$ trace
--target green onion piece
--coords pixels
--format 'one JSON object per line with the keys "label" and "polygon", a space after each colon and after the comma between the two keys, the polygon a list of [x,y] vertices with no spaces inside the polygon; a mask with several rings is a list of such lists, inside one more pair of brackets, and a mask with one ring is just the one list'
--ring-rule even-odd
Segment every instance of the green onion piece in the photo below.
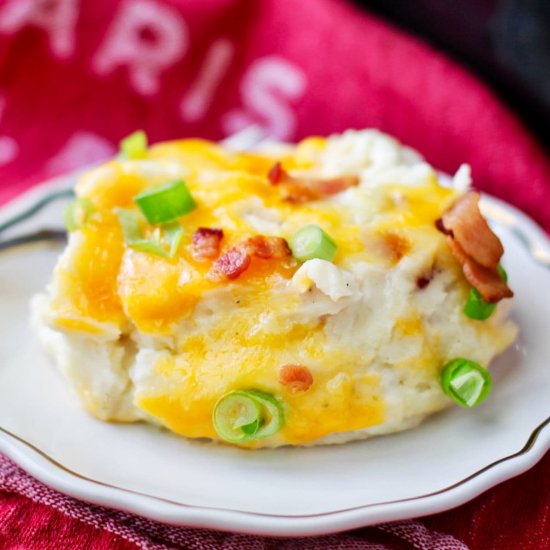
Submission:
{"label": "green onion piece", "polygon": [[471,288],[464,310],[465,315],[475,320],[487,320],[492,314],[496,307],[496,303],[489,303],[484,300],[478,290],[474,288]]}
{"label": "green onion piece", "polygon": [[282,403],[277,398],[270,394],[257,390],[248,390],[248,394],[259,402],[263,408],[262,423],[256,435],[255,439],[265,438],[273,435],[279,431],[284,424],[284,413]]}
{"label": "green onion piece", "polygon": [[213,414],[213,422],[215,430],[222,439],[231,443],[244,443],[271,436],[278,432],[284,424],[284,416],[282,404],[279,400],[270,394],[257,390],[240,390],[231,392],[221,398],[216,405]]}
{"label": "green onion piece", "polygon": [[249,424],[242,426],[241,429],[245,434],[250,435],[256,435],[260,427],[263,423],[261,419],[256,419],[255,421]]}
{"label": "green onion piece", "polygon": [[149,223],[154,224],[170,222],[191,211],[196,207],[196,204],[183,180],[178,180],[145,191],[133,198],[146,218]]}
{"label": "green onion piece", "polygon": [[173,258],[176,254],[180,246],[183,235],[183,229],[179,223],[175,222],[171,223],[163,224],[164,236],[169,245],[168,257]]}
{"label": "green onion piece", "polygon": [[[180,245],[183,234],[183,228],[177,223],[166,224],[162,226],[162,233],[160,228],[156,228],[151,239],[144,238],[142,231],[139,225],[137,214],[131,210],[117,209],[116,212],[123,231],[125,241],[130,247],[143,252],[159,255],[166,258],[171,259],[175,256]],[[168,251],[163,244],[163,240],[168,243]]]}
{"label": "green onion piece", "polygon": [[146,134],[141,130],[133,133],[120,142],[120,147],[121,157],[127,159],[140,159],[146,156],[148,144]]}
{"label": "green onion piece", "polygon": [[129,244],[143,240],[143,234],[138,222],[138,218],[135,212],[125,209],[117,208],[116,213],[122,228],[125,242]]}
{"label": "green onion piece", "polygon": [[299,260],[304,261],[317,258],[329,261],[333,260],[336,254],[337,249],[337,245],[329,235],[320,227],[316,225],[307,225],[296,232],[289,243],[293,256]]}
{"label": "green onion piece", "polygon": [[[492,315],[496,307],[496,303],[490,303],[485,301],[477,289],[471,288],[464,310],[465,315],[475,320],[486,320]],[[498,265],[496,269],[503,280],[507,282],[508,278],[507,273],[501,265]]]}
{"label": "green onion piece", "polygon": [[441,376],[441,386],[445,393],[461,406],[466,407],[473,407],[479,404],[487,397],[490,392],[492,384],[492,380],[489,371],[474,361],[462,358],[455,358],[446,364],[443,369]]}
{"label": "green onion piece", "polygon": [[95,212],[95,208],[92,202],[87,198],[79,198],[66,206],[64,213],[64,219],[65,225],[68,231],[71,232],[81,229],[85,226],[91,215]]}
{"label": "green onion piece", "polygon": [[216,431],[221,438],[231,443],[245,443],[253,440],[260,424],[261,416],[261,409],[259,403],[244,391],[233,391],[220,399],[215,407],[213,415],[213,423]]}

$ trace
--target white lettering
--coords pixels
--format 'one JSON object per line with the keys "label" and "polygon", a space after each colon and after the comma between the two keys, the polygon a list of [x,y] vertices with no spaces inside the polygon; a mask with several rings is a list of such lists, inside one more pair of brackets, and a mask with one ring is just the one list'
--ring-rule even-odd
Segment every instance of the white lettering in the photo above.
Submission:
{"label": "white lettering", "polygon": [[202,118],[206,113],[212,102],[215,92],[230,66],[234,53],[234,46],[228,39],[219,39],[212,44],[207,52],[205,60],[197,77],[191,86],[181,104],[181,114],[184,120],[189,121],[196,121]]}
{"label": "white lettering", "polygon": [[244,76],[241,86],[241,92],[244,108],[235,110],[226,114],[222,121],[222,125],[225,132],[232,134],[241,130],[247,126],[257,123],[262,125],[267,135],[275,139],[286,140],[290,139],[294,136],[296,129],[296,116],[289,103],[302,97],[307,87],[307,78],[301,69],[280,57],[270,56],[254,61]]}
{"label": "white lettering", "polygon": [[166,5],[148,0],[125,0],[107,33],[104,41],[93,61],[93,68],[101,75],[111,74],[116,68],[124,65],[128,67],[130,82],[138,93],[145,95],[154,95],[160,89],[160,74],[186,54],[188,43],[188,27],[177,10]]}
{"label": "white lettering", "polygon": [[78,0],[11,0],[6,3],[0,13],[0,32],[7,33],[15,33],[27,25],[33,25],[43,29],[49,34],[49,42],[52,53],[61,59],[69,59],[75,50],[75,27],[78,14]]}
{"label": "white lettering", "polygon": [[0,136],[0,166],[5,165],[10,163],[18,156],[19,152],[19,147],[17,143],[13,138],[6,136]]}
{"label": "white lettering", "polygon": [[[19,147],[17,142],[13,138],[6,136],[0,136],[0,166],[8,164],[14,160],[18,156],[19,152]],[[4,97],[0,97],[0,120],[2,120],[3,115],[6,105],[6,101]]]}
{"label": "white lettering", "polygon": [[116,151],[116,147],[108,140],[94,133],[86,131],[77,131],[69,138],[57,154],[48,162],[47,168],[48,174],[56,174],[75,170],[84,166],[99,162],[113,156]]}

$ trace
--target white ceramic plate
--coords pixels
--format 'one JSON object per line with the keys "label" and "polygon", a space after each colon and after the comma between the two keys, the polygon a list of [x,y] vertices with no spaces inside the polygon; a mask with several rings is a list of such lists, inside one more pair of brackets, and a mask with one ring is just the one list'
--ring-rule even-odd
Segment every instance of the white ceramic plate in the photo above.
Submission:
{"label": "white ceramic plate", "polygon": [[[28,302],[31,295],[44,287],[60,249],[59,245],[24,247],[0,253],[0,449],[41,481],[67,494],[99,504],[131,511],[154,519],[179,525],[200,526],[251,533],[294,536],[319,534],[443,511],[469,500],[490,487],[533,466],[550,446],[550,337],[550,246],[543,232],[523,214],[497,200],[484,197],[483,206],[506,247],[505,262],[516,296],[514,315],[522,330],[517,345],[494,363],[495,386],[491,397],[472,412],[458,408],[436,415],[413,431],[335,447],[251,451],[187,441],[145,425],[120,425],[98,422],[82,411],[75,397],[39,348],[28,326]],[[60,227],[60,205],[51,205],[27,222],[4,233],[2,239],[46,226]],[[36,189],[0,211],[0,224],[54,188],[69,186],[68,178]]]}

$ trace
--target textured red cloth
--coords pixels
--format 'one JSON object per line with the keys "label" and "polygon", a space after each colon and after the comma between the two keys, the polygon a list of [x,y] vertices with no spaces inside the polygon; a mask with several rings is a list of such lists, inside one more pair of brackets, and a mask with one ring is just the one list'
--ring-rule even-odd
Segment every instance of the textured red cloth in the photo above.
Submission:
{"label": "textured red cloth", "polygon": [[[338,0],[0,0],[0,203],[42,179],[107,157],[115,152],[118,140],[138,127],[146,130],[152,141],[195,135],[218,139],[252,123],[259,123],[275,138],[294,140],[309,134],[325,134],[349,128],[378,127],[420,150],[436,167],[451,173],[463,162],[471,163],[476,186],[519,206],[550,231],[550,166],[541,149],[502,104],[470,74],[420,42]],[[419,521],[395,524],[332,537],[288,542],[165,527],[124,514],[91,507],[63,497],[39,485],[3,458],[0,462],[0,548],[321,548],[376,548],[378,543],[390,548],[550,548],[550,459],[548,455],[535,469],[517,479],[507,482],[459,509]]]}

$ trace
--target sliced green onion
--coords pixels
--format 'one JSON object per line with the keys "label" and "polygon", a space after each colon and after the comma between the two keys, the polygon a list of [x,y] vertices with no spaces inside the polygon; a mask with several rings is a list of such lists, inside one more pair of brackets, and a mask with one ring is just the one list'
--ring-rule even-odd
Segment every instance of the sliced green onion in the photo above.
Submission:
{"label": "sliced green onion", "polygon": [[[156,228],[153,233],[152,238],[148,239],[144,238],[136,213],[130,210],[118,209],[116,212],[123,231],[125,241],[130,247],[143,252],[159,255],[166,258],[171,259],[175,256],[180,245],[183,234],[183,228],[177,223],[165,224],[160,228]],[[168,245],[168,250],[163,244],[164,240]]]}
{"label": "sliced green onion", "polygon": [[79,198],[66,206],[64,213],[64,220],[66,228],[70,232],[81,229],[85,226],[91,215],[95,212],[95,208],[92,202],[87,198]]}
{"label": "sliced green onion", "polygon": [[145,191],[133,198],[150,224],[156,224],[174,221],[179,217],[193,210],[196,206],[195,202],[183,180],[178,180]]}
{"label": "sliced green onion", "polygon": [[257,390],[248,390],[247,394],[255,399],[262,405],[263,409],[262,423],[256,435],[256,439],[268,437],[278,432],[282,427],[284,423],[284,413],[282,404],[277,398],[270,394]]}
{"label": "sliced green onion", "polygon": [[475,320],[487,320],[492,314],[496,307],[496,303],[489,303],[484,300],[479,292],[476,288],[471,288],[464,310],[465,315]]}
{"label": "sliced green onion", "polygon": [[462,358],[455,358],[446,364],[443,369],[441,376],[441,385],[445,393],[461,406],[466,407],[473,407],[479,404],[487,397],[490,392],[492,384],[492,380],[489,371],[474,361]]}
{"label": "sliced green onion", "polygon": [[[496,307],[495,303],[486,302],[476,288],[471,288],[464,310],[465,315],[475,320],[486,320],[492,315]],[[507,273],[501,265],[498,265],[496,269],[499,274],[506,283],[508,279]]]}
{"label": "sliced green onion", "polygon": [[213,423],[217,433],[223,439],[231,443],[245,443],[253,440],[260,424],[261,416],[261,410],[259,402],[243,391],[233,391],[220,399],[215,407],[213,415]]}
{"label": "sliced green onion", "polygon": [[299,260],[304,261],[317,258],[329,261],[333,260],[336,254],[337,249],[337,245],[331,237],[320,227],[316,225],[307,225],[296,232],[289,243],[293,256]]}
{"label": "sliced green onion", "polygon": [[146,156],[148,144],[146,134],[141,130],[133,133],[120,142],[120,148],[121,156],[126,159],[140,159]]}
{"label": "sliced green onion", "polygon": [[215,430],[222,439],[231,443],[244,443],[271,436],[278,432],[284,423],[284,415],[282,405],[273,395],[257,390],[241,390],[231,392],[221,398],[215,406],[213,414],[213,422]]}
{"label": "sliced green onion", "polygon": [[255,421],[249,424],[242,426],[241,425],[241,429],[245,434],[249,435],[253,435],[257,434],[258,431],[263,422],[262,421],[261,419],[256,419]]}
{"label": "sliced green onion", "polygon": [[118,208],[120,209],[116,209],[116,213],[122,228],[125,242],[130,243],[143,240],[143,236],[136,213],[130,210]]}

